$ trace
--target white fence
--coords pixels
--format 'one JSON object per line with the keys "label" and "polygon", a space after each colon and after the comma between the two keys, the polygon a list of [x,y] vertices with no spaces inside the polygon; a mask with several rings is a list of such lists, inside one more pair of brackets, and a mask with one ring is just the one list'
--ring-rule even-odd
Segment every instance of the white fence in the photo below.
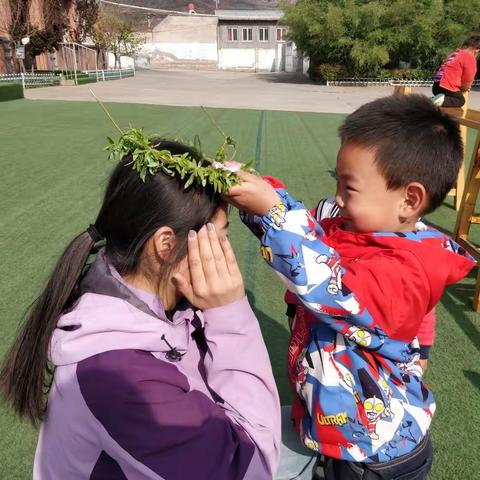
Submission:
{"label": "white fence", "polygon": [[59,85],[61,76],[60,74],[52,73],[39,74],[31,73],[21,73],[17,74],[10,74],[0,75],[0,82],[10,82],[21,83],[24,89],[27,88],[35,88],[39,87]]}
{"label": "white fence", "polygon": [[[55,73],[28,73],[8,74],[0,75],[0,82],[8,82],[21,83],[24,89],[60,85],[62,76],[73,79],[75,74],[72,72],[67,72],[63,75],[59,73]],[[126,68],[128,69],[114,70],[93,70],[82,72],[76,72],[79,79],[79,81],[81,77],[94,78],[98,81],[105,81],[126,78],[135,76],[135,68]]]}
{"label": "white fence", "polygon": [[91,78],[96,77],[97,81],[105,81],[125,78],[135,76],[135,68],[125,68],[127,69],[105,70],[88,70],[84,72]]}
{"label": "white fence", "polygon": [[[404,80],[390,79],[378,79],[369,77],[371,78],[343,78],[332,81],[327,81],[325,85],[330,86],[387,86],[398,85],[414,87],[431,87],[433,84],[433,80],[422,80],[408,79]],[[472,83],[474,87],[480,86],[480,80],[476,80]]]}

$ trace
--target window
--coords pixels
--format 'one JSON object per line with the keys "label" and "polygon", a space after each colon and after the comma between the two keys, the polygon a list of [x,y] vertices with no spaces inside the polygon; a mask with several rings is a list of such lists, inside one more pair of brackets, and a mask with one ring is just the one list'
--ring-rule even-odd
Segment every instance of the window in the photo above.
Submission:
{"label": "window", "polygon": [[267,42],[269,39],[269,28],[267,27],[259,27],[259,40],[263,42]]}
{"label": "window", "polygon": [[278,42],[282,42],[286,41],[287,33],[287,28],[277,28],[276,33],[277,40]]}
{"label": "window", "polygon": [[242,40],[245,41],[252,41],[253,39],[253,29],[251,28],[242,28]]}
{"label": "window", "polygon": [[227,40],[230,41],[238,41],[238,29],[236,28],[227,28]]}

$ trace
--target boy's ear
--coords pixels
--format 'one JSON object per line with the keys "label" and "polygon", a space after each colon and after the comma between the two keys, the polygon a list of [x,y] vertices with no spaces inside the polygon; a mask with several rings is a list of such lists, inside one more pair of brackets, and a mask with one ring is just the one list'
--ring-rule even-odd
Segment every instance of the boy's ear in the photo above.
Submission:
{"label": "boy's ear", "polygon": [[426,210],[429,201],[427,192],[422,184],[418,182],[412,182],[405,187],[404,196],[404,201],[401,208],[401,216],[407,219],[413,217],[417,217],[415,220],[420,217],[422,212]]}
{"label": "boy's ear", "polygon": [[177,242],[175,233],[172,228],[167,226],[163,226],[158,229],[151,238],[150,241],[151,242],[150,247],[157,258],[161,263],[167,260],[173,251],[175,247]]}

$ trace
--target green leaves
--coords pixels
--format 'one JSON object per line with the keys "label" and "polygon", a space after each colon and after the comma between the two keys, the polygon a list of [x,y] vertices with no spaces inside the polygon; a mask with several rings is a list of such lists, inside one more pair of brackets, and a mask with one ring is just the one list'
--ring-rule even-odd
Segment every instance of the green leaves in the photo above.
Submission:
{"label": "green leaves", "polygon": [[[233,147],[233,154],[228,160],[232,160],[236,152],[236,142],[232,137],[224,136],[224,142],[216,151],[214,160],[210,159],[200,151],[200,140],[196,136],[194,148],[198,152],[200,160],[193,159],[188,153],[173,155],[169,150],[157,150],[152,142],[155,137],[143,133],[142,129],[131,128],[121,134],[119,139],[116,143],[111,137],[107,137],[108,144],[105,148],[109,153],[109,158],[118,161],[131,153],[132,159],[132,169],[138,173],[143,182],[147,176],[152,176],[160,172],[169,176],[177,176],[184,184],[185,189],[194,186],[205,188],[210,185],[216,193],[222,194],[232,186],[241,183],[238,176],[224,168],[212,166],[214,162],[224,163],[227,159],[226,150]],[[251,160],[242,166],[242,170],[250,170],[256,160]]]}
{"label": "green leaves", "polygon": [[480,0],[299,0],[295,2],[284,2],[282,7],[285,14],[282,20],[285,25],[289,27],[288,37],[296,43],[298,49],[310,56],[311,66],[319,66],[324,64],[341,66],[346,72],[340,76],[377,76],[383,68],[398,68],[407,63],[411,68],[427,70],[431,76],[447,54],[460,46],[467,36],[479,29],[478,14],[473,14],[480,10]]}

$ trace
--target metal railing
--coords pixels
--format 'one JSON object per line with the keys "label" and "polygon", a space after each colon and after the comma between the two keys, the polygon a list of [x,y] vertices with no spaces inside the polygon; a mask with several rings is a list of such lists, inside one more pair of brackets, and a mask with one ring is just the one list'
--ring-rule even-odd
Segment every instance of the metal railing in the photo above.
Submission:
{"label": "metal railing", "polygon": [[59,51],[61,59],[61,69],[64,73],[66,78],[70,77],[71,72],[73,72],[73,78],[78,85],[77,72],[88,70],[89,66],[93,66],[96,68],[98,64],[98,55],[96,50],[74,42],[65,42],[61,44]]}
{"label": "metal railing", "polygon": [[8,74],[0,75],[0,82],[10,82],[21,83],[24,89],[58,85],[60,84],[61,75],[56,73],[43,73],[42,74],[28,73]]}
{"label": "metal railing", "polygon": [[135,68],[125,68],[127,69],[103,70],[88,70],[84,72],[91,77],[96,77],[98,81],[105,81],[125,78],[135,76]]}
{"label": "metal railing", "polygon": [[[342,78],[326,82],[326,86],[387,86],[398,85],[416,87],[431,87],[433,84],[433,80],[429,79],[428,80],[416,79],[386,79],[367,77],[363,78],[359,76],[354,78]],[[480,80],[476,80],[472,83],[474,87],[480,86]]]}
{"label": "metal railing", "polygon": [[20,83],[24,89],[60,85],[62,76],[65,78],[76,78],[75,82],[78,83],[77,76],[81,77],[86,75],[90,78],[94,78],[98,81],[106,81],[131,77],[135,76],[135,68],[125,68],[127,69],[115,70],[96,70],[72,72],[68,72],[67,76],[63,74],[54,72],[48,73],[27,73],[5,74],[0,74],[0,82]]}

